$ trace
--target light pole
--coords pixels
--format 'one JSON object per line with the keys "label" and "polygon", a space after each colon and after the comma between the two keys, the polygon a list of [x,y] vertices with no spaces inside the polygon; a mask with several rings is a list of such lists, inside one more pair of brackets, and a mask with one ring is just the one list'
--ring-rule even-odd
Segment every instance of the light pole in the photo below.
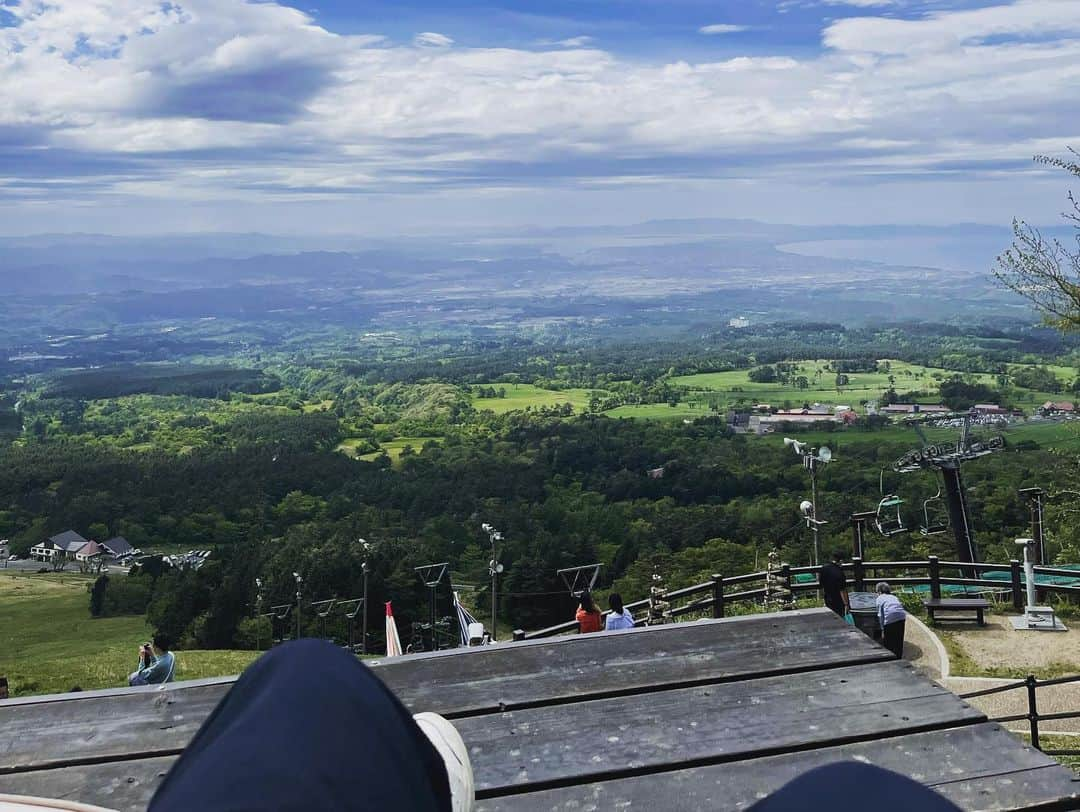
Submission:
{"label": "light pole", "polygon": [[484,522],[482,529],[489,537],[491,545],[491,558],[489,562],[489,574],[491,578],[491,621],[490,638],[494,642],[496,638],[496,618],[497,602],[496,598],[497,576],[505,570],[503,566],[497,559],[497,553],[496,544],[503,539],[502,533],[489,524]]}
{"label": "light pole", "polygon": [[297,630],[296,635],[296,639],[300,640],[301,632],[301,591],[303,579],[299,573],[294,572],[293,575],[295,579],[297,588],[296,595],[297,607],[296,626]]}
{"label": "light pole", "polygon": [[368,603],[368,582],[369,564],[367,558],[372,545],[363,538],[358,538],[358,542],[364,552],[364,559],[362,563],[363,596],[362,621],[362,654],[366,655],[367,651]]}
{"label": "light pole", "polygon": [[819,564],[819,526],[827,522],[817,519],[817,490],[816,485],[817,465],[822,464],[827,464],[832,461],[832,451],[827,447],[823,446],[818,449],[809,448],[807,444],[791,438],[784,438],[784,445],[792,448],[798,456],[802,459],[804,467],[809,471],[811,483],[811,501],[800,503],[800,510],[806,521],[807,527],[813,531],[813,566]]}
{"label": "light pole", "polygon": [[261,652],[261,625],[262,583],[261,578],[255,578],[256,592],[256,650]]}

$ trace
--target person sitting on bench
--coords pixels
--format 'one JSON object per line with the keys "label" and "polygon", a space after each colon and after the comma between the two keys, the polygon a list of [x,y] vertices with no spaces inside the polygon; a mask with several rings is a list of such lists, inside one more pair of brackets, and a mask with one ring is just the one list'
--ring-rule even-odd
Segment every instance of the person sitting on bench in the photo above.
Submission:
{"label": "person sitting on bench", "polygon": [[591,595],[587,590],[581,594],[579,607],[576,613],[576,620],[579,625],[579,632],[583,634],[597,632],[601,631],[603,627],[600,610],[596,607]]}
{"label": "person sitting on bench", "polygon": [[623,600],[619,593],[611,593],[608,599],[610,608],[610,612],[606,618],[605,629],[607,631],[635,628],[635,622],[632,614],[624,608]]}
{"label": "person sitting on bench", "polygon": [[169,682],[173,681],[175,666],[175,655],[169,650],[170,642],[167,636],[159,632],[154,636],[152,645],[145,642],[140,648],[139,668],[129,676],[129,685],[136,686]]}

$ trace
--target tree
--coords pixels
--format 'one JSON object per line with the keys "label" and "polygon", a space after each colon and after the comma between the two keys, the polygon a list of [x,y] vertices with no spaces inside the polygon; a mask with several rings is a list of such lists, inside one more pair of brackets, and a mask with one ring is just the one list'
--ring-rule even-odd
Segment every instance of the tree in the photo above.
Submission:
{"label": "tree", "polygon": [[95,581],[90,590],[90,612],[93,617],[97,617],[101,616],[104,610],[104,603],[105,595],[109,582],[109,578],[105,575],[101,575]]}
{"label": "tree", "polygon": [[748,378],[751,382],[758,383],[769,383],[776,382],[778,378],[777,369],[768,365],[764,365],[753,369],[747,373]]}
{"label": "tree", "polygon": [[[1045,238],[1038,229],[1021,220],[1013,221],[1014,239],[1012,246],[998,258],[994,274],[1005,286],[1029,300],[1047,323],[1064,331],[1080,331],[1080,202],[1070,190],[1067,197],[1072,210],[1063,213],[1064,219],[1073,227],[1076,244],[1074,251],[1057,238]],[[1039,155],[1034,158],[1035,162],[1061,169],[1080,178],[1080,153],[1070,147],[1073,160]]]}

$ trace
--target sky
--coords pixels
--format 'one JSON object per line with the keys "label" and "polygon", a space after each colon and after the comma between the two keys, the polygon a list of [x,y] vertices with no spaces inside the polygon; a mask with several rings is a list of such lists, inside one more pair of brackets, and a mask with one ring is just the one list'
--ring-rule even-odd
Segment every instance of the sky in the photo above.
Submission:
{"label": "sky", "polygon": [[125,234],[201,231],[399,234],[604,223],[690,217],[739,217],[804,224],[1010,222],[1014,216],[1049,224],[1065,208],[1069,177],[1032,161],[1034,154],[1065,155],[1080,144],[1080,0],[568,0],[467,2],[463,0],[312,0],[294,3],[239,0],[0,0],[0,234],[83,231]]}

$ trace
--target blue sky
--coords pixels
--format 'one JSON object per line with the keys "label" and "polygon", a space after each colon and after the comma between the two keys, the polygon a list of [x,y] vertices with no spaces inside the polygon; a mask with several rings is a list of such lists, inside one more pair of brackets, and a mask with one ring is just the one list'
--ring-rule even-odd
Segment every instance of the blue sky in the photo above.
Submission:
{"label": "blue sky", "polygon": [[1014,215],[1048,223],[1063,208],[1068,179],[1032,163],[1030,156],[1079,146],[1080,3],[1075,0],[738,0],[633,0],[290,2],[231,0],[0,0],[0,233],[83,230],[122,233],[199,230],[400,233],[540,224],[613,223],[660,217],[739,216],[798,223],[1007,223]]}

